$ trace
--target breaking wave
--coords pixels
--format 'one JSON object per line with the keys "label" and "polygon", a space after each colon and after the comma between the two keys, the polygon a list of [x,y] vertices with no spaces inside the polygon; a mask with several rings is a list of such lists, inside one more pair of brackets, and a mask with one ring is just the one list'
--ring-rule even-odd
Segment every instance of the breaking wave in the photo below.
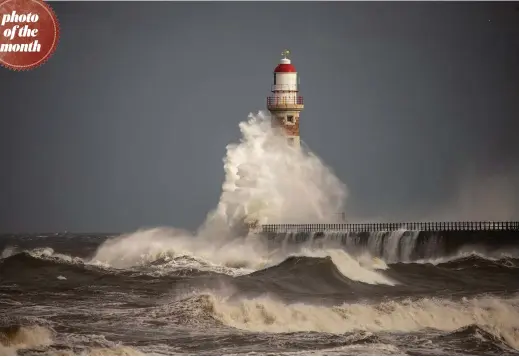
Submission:
{"label": "breaking wave", "polygon": [[[111,342],[99,337],[92,339],[99,347],[83,347],[77,342],[78,338],[73,335],[69,334],[59,337],[55,331],[49,327],[37,325],[29,325],[25,326],[17,325],[8,326],[0,327],[0,355],[18,355],[21,351],[23,355],[40,355],[43,351],[48,355],[92,355],[97,356],[116,355],[127,356],[144,355],[143,352],[132,347]],[[81,342],[87,342],[88,338],[83,337]]]}
{"label": "breaking wave", "polygon": [[22,326],[13,325],[11,326],[0,327],[0,355],[16,355],[19,349],[28,349],[40,347],[45,347],[51,345],[53,341],[54,332],[50,328],[38,325]]}
{"label": "breaking wave", "polygon": [[308,331],[339,333],[362,331],[379,332],[383,331],[400,332],[411,332],[430,328],[443,331],[453,331],[466,326],[476,325],[495,336],[501,338],[514,348],[519,349],[519,302],[518,298],[508,299],[498,299],[486,297],[453,301],[432,298],[416,300],[390,301],[374,305],[356,303],[330,307],[302,304],[303,303],[287,304],[268,297],[232,302],[208,294],[206,302],[214,317],[226,325],[245,330],[259,332],[285,332]]}
{"label": "breaking wave", "polygon": [[161,307],[159,311],[153,313],[154,317],[170,316],[181,310],[185,316],[187,310],[190,317],[183,317],[197,325],[209,324],[213,321],[229,327],[251,332],[278,333],[315,332],[337,334],[360,333],[391,333],[410,333],[427,330],[436,332],[438,338],[442,333],[457,334],[470,334],[479,333],[515,349],[519,349],[519,299],[515,297],[504,299],[489,297],[462,298],[457,300],[433,298],[409,299],[386,301],[374,304],[364,303],[352,303],[336,305],[297,303],[288,303],[271,296],[263,296],[255,298],[231,298],[207,293],[184,298]]}
{"label": "breaking wave", "polygon": [[[204,259],[191,256],[184,250],[177,250],[178,253],[159,249],[155,254],[149,254],[141,258],[138,262],[134,261],[127,267],[135,271],[159,276],[171,274],[181,271],[202,271],[218,273],[233,276],[240,276],[267,269],[279,269],[278,265],[282,264],[294,257],[307,258],[330,258],[330,263],[340,274],[349,279],[370,284],[380,284],[395,285],[394,281],[384,276],[379,270],[387,269],[387,265],[380,261],[374,260],[368,256],[361,257],[362,259],[354,259],[344,251],[339,249],[317,250],[306,249],[293,253],[273,253],[258,260],[254,264],[236,259],[223,260],[223,266]],[[88,266],[95,268],[111,268],[96,261],[85,262],[80,258],[72,257],[54,252],[52,248],[43,248],[15,253],[0,261],[0,270],[6,274],[17,271],[20,275],[25,272],[29,278],[45,274],[53,274],[59,279],[66,280],[65,273],[70,273],[73,267],[76,274],[82,265],[86,274]],[[36,275],[32,269],[39,269]],[[89,267],[88,271],[93,272]],[[244,267],[254,267],[254,269]]]}

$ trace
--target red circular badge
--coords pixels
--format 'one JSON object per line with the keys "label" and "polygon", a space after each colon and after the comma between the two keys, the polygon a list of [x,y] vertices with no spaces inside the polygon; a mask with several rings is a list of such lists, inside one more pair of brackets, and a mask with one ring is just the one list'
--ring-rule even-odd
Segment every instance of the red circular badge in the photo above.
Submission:
{"label": "red circular badge", "polygon": [[47,61],[56,49],[59,38],[59,25],[55,13],[49,5],[41,0],[0,0],[0,64],[7,68],[15,70],[27,70],[35,68]]}

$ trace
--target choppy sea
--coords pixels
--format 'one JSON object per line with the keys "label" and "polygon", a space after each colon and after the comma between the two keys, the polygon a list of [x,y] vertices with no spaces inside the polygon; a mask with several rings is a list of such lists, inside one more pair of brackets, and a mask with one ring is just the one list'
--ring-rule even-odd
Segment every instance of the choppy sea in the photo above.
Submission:
{"label": "choppy sea", "polygon": [[[513,244],[506,247],[461,247],[447,254],[429,251],[418,257],[390,252],[417,249],[418,241],[403,235],[393,239],[393,247],[381,247],[377,237],[372,237],[362,247],[352,244],[340,245],[332,236],[295,244],[289,235],[278,236],[278,247],[271,247],[260,266],[252,266],[249,261],[258,260],[248,252],[227,263],[172,248],[127,264],[113,264],[99,260],[98,249],[111,240],[121,239],[110,235],[86,234],[48,234],[44,235],[0,235],[0,354],[58,355],[63,354],[115,355],[120,354],[174,354],[374,355],[410,354],[415,355],[519,355],[519,256]],[[130,240],[125,249],[133,249]]]}

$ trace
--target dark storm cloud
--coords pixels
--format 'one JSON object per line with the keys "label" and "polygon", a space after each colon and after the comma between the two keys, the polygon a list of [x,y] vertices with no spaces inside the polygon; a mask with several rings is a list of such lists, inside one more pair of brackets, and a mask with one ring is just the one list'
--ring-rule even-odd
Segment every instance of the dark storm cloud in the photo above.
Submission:
{"label": "dark storm cloud", "polygon": [[[227,143],[238,140],[238,124],[249,112],[263,109],[280,51],[288,46],[299,73],[306,102],[301,131],[305,142],[335,170],[351,191],[348,209],[356,215],[408,219],[445,214],[454,219],[461,212],[470,217],[477,205],[479,216],[498,213],[498,209],[484,210],[490,196],[504,218],[517,213],[519,78],[519,15],[516,3],[380,3],[376,2],[316,3],[81,2],[53,3],[63,29],[58,51],[42,68],[22,74],[0,69],[1,108],[0,135],[0,231],[127,231],[143,226],[168,225],[194,228],[217,202],[223,177],[222,161]],[[500,206],[501,195],[507,199],[506,210]]]}

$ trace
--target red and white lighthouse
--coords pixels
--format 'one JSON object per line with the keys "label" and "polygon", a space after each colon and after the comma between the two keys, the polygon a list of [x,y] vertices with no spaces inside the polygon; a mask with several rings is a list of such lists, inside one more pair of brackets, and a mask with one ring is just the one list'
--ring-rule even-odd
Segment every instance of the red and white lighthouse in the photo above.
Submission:
{"label": "red and white lighthouse", "polygon": [[273,126],[280,128],[287,138],[289,144],[296,147],[300,147],[299,121],[300,113],[304,109],[303,97],[299,96],[297,71],[288,56],[290,52],[286,50],[282,52],[282,58],[274,71],[274,82],[271,89],[272,95],[267,98],[267,107],[272,116],[272,122]]}

